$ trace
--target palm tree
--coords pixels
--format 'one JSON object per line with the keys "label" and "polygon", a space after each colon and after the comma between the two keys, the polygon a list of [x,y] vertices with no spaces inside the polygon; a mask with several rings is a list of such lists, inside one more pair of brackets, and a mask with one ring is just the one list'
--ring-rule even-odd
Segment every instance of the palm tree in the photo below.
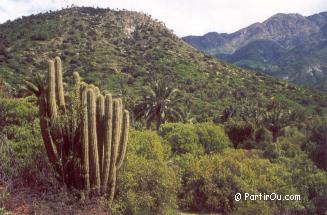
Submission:
{"label": "palm tree", "polygon": [[168,84],[169,82],[167,79],[163,78],[162,79],[151,82],[150,86],[145,88],[143,94],[142,98],[136,106],[135,105],[134,111],[135,119],[145,118],[147,125],[148,130],[152,122],[156,122],[156,127],[158,131],[162,123],[169,122],[173,122],[178,121],[182,119],[183,112],[181,106],[181,102],[183,102],[184,98],[179,90],[175,88]]}

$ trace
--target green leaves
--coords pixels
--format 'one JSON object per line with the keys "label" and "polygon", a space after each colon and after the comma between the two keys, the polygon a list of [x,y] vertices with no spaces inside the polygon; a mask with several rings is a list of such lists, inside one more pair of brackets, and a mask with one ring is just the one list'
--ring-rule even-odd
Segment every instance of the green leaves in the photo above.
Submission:
{"label": "green leaves", "polygon": [[175,88],[164,79],[164,77],[160,77],[163,79],[152,81],[149,86],[144,88],[142,98],[139,102],[134,109],[135,118],[137,119],[144,118],[147,123],[147,127],[150,128],[152,122],[156,122],[156,127],[158,131],[162,123],[169,122],[174,122],[182,120],[182,116],[183,112],[181,105],[184,100],[182,95],[179,90]]}

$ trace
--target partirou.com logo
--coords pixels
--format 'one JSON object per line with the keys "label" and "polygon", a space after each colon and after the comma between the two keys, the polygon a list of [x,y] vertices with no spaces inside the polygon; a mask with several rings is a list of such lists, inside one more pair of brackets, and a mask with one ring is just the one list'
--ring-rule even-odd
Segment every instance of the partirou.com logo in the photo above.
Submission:
{"label": "partirou.com logo", "polygon": [[267,194],[265,193],[253,194],[247,193],[241,194],[243,193],[236,193],[235,196],[235,201],[237,201],[237,202],[242,200],[249,201],[301,201],[301,196],[296,194],[286,195],[282,195],[274,193]]}

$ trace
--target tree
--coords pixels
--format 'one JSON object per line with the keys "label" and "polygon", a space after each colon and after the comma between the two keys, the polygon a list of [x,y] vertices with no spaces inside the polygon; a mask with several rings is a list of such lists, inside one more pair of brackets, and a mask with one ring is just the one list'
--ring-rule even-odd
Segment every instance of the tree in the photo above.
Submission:
{"label": "tree", "polygon": [[273,98],[267,105],[266,107],[266,111],[263,115],[263,123],[266,128],[272,132],[274,143],[277,139],[277,137],[282,128],[286,127],[290,123],[290,119],[291,112],[287,104],[282,102],[277,101]]}
{"label": "tree", "polygon": [[152,122],[156,122],[156,129],[159,130],[161,124],[168,122],[173,122],[181,120],[183,112],[180,105],[184,98],[179,90],[169,85],[170,82],[164,78],[159,79],[161,80],[156,80],[150,83],[150,86],[145,88],[143,94],[142,98],[139,102],[139,104],[135,106],[134,111],[135,117],[136,119],[145,118],[147,125],[148,130]]}

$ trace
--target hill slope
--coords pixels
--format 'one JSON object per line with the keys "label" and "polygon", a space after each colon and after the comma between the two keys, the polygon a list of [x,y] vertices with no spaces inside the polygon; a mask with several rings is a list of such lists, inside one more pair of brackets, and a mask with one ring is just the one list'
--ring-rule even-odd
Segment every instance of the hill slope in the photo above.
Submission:
{"label": "hill slope", "polygon": [[45,62],[48,58],[60,55],[64,64],[64,77],[67,81],[74,71],[79,71],[85,81],[95,83],[116,93],[129,95],[131,107],[140,94],[141,89],[146,85],[150,75],[168,75],[173,83],[183,90],[193,103],[191,111],[200,121],[220,114],[223,109],[230,106],[239,104],[241,99],[239,95],[253,102],[260,101],[264,102],[273,97],[283,98],[289,102],[295,107],[303,106],[313,108],[327,106],[327,98],[322,94],[290,85],[286,82],[280,81],[263,75],[259,73],[253,73],[219,61],[196,50],[170,32],[163,24],[152,20],[148,15],[126,11],[117,11],[106,9],[82,8],[75,7],[59,11],[30,16],[0,25],[0,74],[14,89],[18,90],[23,79],[33,76],[38,72],[44,72],[47,67]]}
{"label": "hill slope", "polygon": [[[200,50],[237,65],[247,68],[264,72],[274,76],[287,79],[295,83],[303,84],[311,87],[323,90],[327,90],[326,80],[327,76],[327,72],[325,63],[327,59],[325,45],[327,38],[324,33],[327,26],[327,12],[306,17],[296,14],[276,14],[262,23],[256,23],[231,34],[226,34],[210,33],[203,36],[190,36],[183,38],[184,40]],[[275,56],[266,60],[267,56]],[[270,47],[275,42],[275,48]],[[208,35],[215,35],[215,37],[208,37]],[[255,58],[252,53],[256,53]],[[262,41],[271,41],[264,43]]]}

